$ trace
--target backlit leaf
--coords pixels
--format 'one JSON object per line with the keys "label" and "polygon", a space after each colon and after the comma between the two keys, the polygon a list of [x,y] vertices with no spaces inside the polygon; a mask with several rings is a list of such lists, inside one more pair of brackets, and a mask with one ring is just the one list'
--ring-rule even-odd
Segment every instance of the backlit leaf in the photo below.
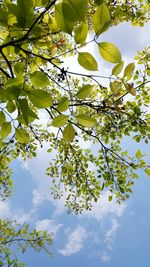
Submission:
{"label": "backlit leaf", "polygon": [[118,63],[112,70],[112,75],[116,75],[115,76],[119,75],[123,68],[124,64],[124,62],[120,62],[122,63]]}
{"label": "backlit leaf", "polygon": [[63,112],[67,110],[69,106],[69,102],[67,97],[62,97],[57,107],[57,109],[61,112]]}
{"label": "backlit leaf", "polygon": [[131,63],[127,65],[124,71],[124,77],[126,77],[126,80],[130,80],[132,76],[133,72],[135,68],[135,64],[133,63]]}
{"label": "backlit leaf", "polygon": [[53,119],[52,124],[54,127],[62,127],[66,124],[68,120],[68,116],[66,115],[61,114],[59,115]]}
{"label": "backlit leaf", "polygon": [[96,11],[94,15],[93,16],[93,27],[96,34],[98,36],[102,33],[106,31],[109,27],[110,26],[110,22],[111,20],[109,11],[106,5],[105,4],[101,4],[103,5],[98,6]]}
{"label": "backlit leaf", "polygon": [[120,52],[116,46],[114,44],[106,42],[102,42],[100,43],[99,44],[99,51],[100,55],[104,58],[103,59],[111,63],[121,63],[122,60]]}
{"label": "backlit leaf", "polygon": [[96,120],[95,119],[83,114],[81,115],[76,116],[78,123],[86,127],[91,127],[95,125],[96,124]]}
{"label": "backlit leaf", "polygon": [[74,24],[73,23],[68,21],[64,16],[62,10],[62,3],[58,3],[60,4],[55,5],[55,19],[58,26],[61,30],[69,34],[71,34],[73,29]]}
{"label": "backlit leaf", "polygon": [[49,85],[49,80],[45,73],[44,73],[40,71],[37,71],[33,72],[31,75],[30,73],[30,78],[32,85],[36,87],[37,88],[43,88]]}
{"label": "backlit leaf", "polygon": [[68,142],[72,142],[75,136],[75,132],[74,128],[70,122],[69,122],[67,126],[65,128],[63,132],[63,138]]}
{"label": "backlit leaf", "polygon": [[36,90],[32,90],[28,92],[28,95],[30,100],[35,107],[40,108],[47,108],[51,106],[52,106],[52,101],[51,97],[48,92],[45,91],[40,89],[34,89]]}
{"label": "backlit leaf", "polygon": [[67,20],[71,22],[82,21],[84,20],[86,15],[88,2],[87,0],[74,0],[76,1],[72,0],[63,0],[62,3],[62,11],[64,16]]}
{"label": "backlit leaf", "polygon": [[75,31],[75,35],[74,39],[75,37],[75,42],[78,44],[84,43],[86,40],[88,32],[88,24],[84,22],[83,22],[79,25],[78,29],[77,27]]}
{"label": "backlit leaf", "polygon": [[91,93],[92,95],[93,89],[93,85],[88,85],[90,84],[83,86],[79,91],[77,94],[77,97],[80,99],[84,99],[88,97],[90,97]]}
{"label": "backlit leaf", "polygon": [[78,61],[81,66],[86,69],[92,71],[97,71],[98,69],[98,65],[96,60],[95,59],[90,53],[86,52],[80,52],[78,55]]}
{"label": "backlit leaf", "polygon": [[6,138],[11,132],[12,127],[10,122],[4,122],[1,129],[0,134],[2,138]]}
{"label": "backlit leaf", "polygon": [[29,135],[26,130],[21,128],[22,129],[16,129],[16,138],[19,143],[28,143],[30,140]]}
{"label": "backlit leaf", "polygon": [[0,111],[0,128],[6,120],[6,119],[5,115],[3,111]]}

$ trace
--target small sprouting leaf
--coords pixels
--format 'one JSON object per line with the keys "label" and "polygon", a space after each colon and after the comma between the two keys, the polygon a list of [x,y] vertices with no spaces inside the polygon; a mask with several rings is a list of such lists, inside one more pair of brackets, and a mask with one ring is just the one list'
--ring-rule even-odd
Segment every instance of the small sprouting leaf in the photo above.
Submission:
{"label": "small sprouting leaf", "polygon": [[148,168],[143,171],[146,173],[149,177],[150,175],[150,168],[149,170]]}
{"label": "small sprouting leaf", "polygon": [[112,70],[112,75],[116,75],[115,76],[119,75],[123,68],[124,64],[124,62],[120,62],[122,63],[118,63]]}
{"label": "small sprouting leaf", "polygon": [[68,116],[67,115],[63,115],[61,114],[54,118],[53,122],[52,120],[52,126],[57,127],[62,127],[66,124],[68,120]]}
{"label": "small sprouting leaf", "polygon": [[37,71],[33,72],[31,75],[30,73],[30,78],[32,85],[36,87],[37,88],[44,88],[49,85],[49,80],[46,74],[41,71]]}
{"label": "small sprouting leaf", "polygon": [[6,120],[6,119],[5,115],[3,111],[0,111],[0,128]]}
{"label": "small sprouting leaf", "polygon": [[65,128],[63,132],[63,138],[68,142],[72,142],[75,136],[75,132],[74,128],[70,122],[69,122],[67,126]]}
{"label": "small sprouting leaf", "polygon": [[1,129],[0,134],[2,138],[6,138],[11,132],[12,127],[10,122],[4,122]]}
{"label": "small sprouting leaf", "polygon": [[111,63],[121,63],[122,60],[120,52],[116,46],[114,44],[106,42],[102,42],[100,43],[99,44],[99,51],[100,55],[104,58],[103,59]]}
{"label": "small sprouting leaf", "polygon": [[60,112],[64,112],[68,109],[69,105],[69,102],[67,97],[62,97],[57,107],[58,111]]}
{"label": "small sprouting leaf", "polygon": [[130,80],[132,76],[133,72],[135,68],[135,64],[133,63],[131,63],[127,65],[124,71],[124,77],[126,77],[126,80]]}
{"label": "small sprouting leaf", "polygon": [[16,138],[19,143],[28,143],[30,140],[29,135],[26,130],[21,128],[22,129],[16,129]]}
{"label": "small sprouting leaf", "polygon": [[108,201],[110,201],[111,202],[113,198],[113,196],[111,195],[109,196],[108,197]]}
{"label": "small sprouting leaf", "polygon": [[105,4],[101,4],[103,5],[98,6],[96,11],[94,15],[93,16],[93,27],[96,34],[98,36],[102,33],[106,31],[109,28],[111,20],[109,11],[106,5]]}
{"label": "small sprouting leaf", "polygon": [[130,84],[131,83],[126,83],[125,85],[126,89],[131,95],[136,96],[136,92],[135,88],[134,88],[132,83]]}
{"label": "small sprouting leaf", "polygon": [[80,99],[84,99],[91,96],[91,95],[93,91],[93,85],[88,85],[90,84],[83,86],[79,91],[77,94],[77,97]]}
{"label": "small sprouting leaf", "polygon": [[51,97],[48,92],[45,91],[40,89],[34,89],[36,90],[32,90],[28,91],[28,96],[33,105],[38,108],[47,108],[51,106],[52,106],[52,101]]}
{"label": "small sprouting leaf", "polygon": [[74,37],[76,44],[80,44],[85,42],[87,37],[88,31],[88,24],[84,22],[83,22],[78,26],[80,27],[76,28],[75,33],[75,37]]}
{"label": "small sprouting leaf", "polygon": [[87,52],[80,52],[78,55],[78,61],[81,66],[86,69],[92,71],[97,71],[98,69],[98,64],[94,57],[89,53]]}
{"label": "small sprouting leaf", "polygon": [[76,116],[78,123],[82,125],[83,126],[87,127],[91,127],[95,125],[96,124],[96,120],[95,119],[83,114]]}

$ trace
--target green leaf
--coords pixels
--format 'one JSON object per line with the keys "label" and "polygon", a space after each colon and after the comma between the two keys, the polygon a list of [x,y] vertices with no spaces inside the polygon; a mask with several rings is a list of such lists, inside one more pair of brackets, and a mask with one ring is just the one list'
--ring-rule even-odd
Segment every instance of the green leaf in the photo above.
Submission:
{"label": "green leaf", "polygon": [[140,159],[143,155],[141,151],[139,150],[138,150],[135,155],[137,159]]}
{"label": "green leaf", "polygon": [[69,122],[67,126],[65,128],[63,132],[63,138],[68,142],[72,142],[75,136],[75,132],[74,128],[70,122]]}
{"label": "green leaf", "polygon": [[31,75],[30,73],[30,78],[32,85],[36,87],[37,88],[44,88],[49,85],[49,80],[46,74],[40,71],[37,71],[33,72]]}
{"label": "green leaf", "polygon": [[51,106],[52,106],[52,101],[51,97],[48,92],[45,91],[40,89],[34,89],[36,90],[32,90],[28,92],[28,95],[30,100],[35,107],[40,108],[47,108]]}
{"label": "green leaf", "polygon": [[93,27],[96,34],[98,36],[102,33],[106,31],[109,27],[111,22],[110,14],[108,9],[106,5],[105,4],[101,4],[103,5],[98,6],[96,11],[94,15],[93,16]]}
{"label": "green leaf", "polygon": [[58,111],[60,112],[64,112],[68,109],[69,105],[69,102],[67,97],[62,97],[57,107]]}
{"label": "green leaf", "polygon": [[68,116],[67,115],[63,115],[61,114],[54,118],[53,122],[52,120],[52,125],[55,127],[62,127],[66,124],[68,120]]}
{"label": "green leaf", "polygon": [[111,63],[121,63],[122,60],[120,52],[116,46],[114,44],[106,42],[102,42],[98,44],[99,46],[99,51],[100,55],[104,58],[103,59]]}
{"label": "green leaf", "polygon": [[5,90],[5,95],[8,100],[16,100],[20,94],[21,91],[19,87],[13,86],[9,87]]}
{"label": "green leaf", "polygon": [[97,71],[98,69],[98,64],[94,57],[89,53],[87,52],[80,52],[78,55],[78,61],[81,66],[86,69],[92,71]]}
{"label": "green leaf", "polygon": [[144,171],[149,177],[150,175],[150,169],[145,169]]}
{"label": "green leaf", "polygon": [[135,68],[135,64],[133,63],[131,63],[127,65],[124,71],[124,77],[126,77],[126,80],[130,80],[132,77],[133,72]]}
{"label": "green leaf", "polygon": [[65,18],[69,21],[71,22],[82,21],[84,20],[87,12],[88,2],[88,0],[70,0],[63,0],[62,3],[62,10],[64,17]]}
{"label": "green leaf", "polygon": [[29,109],[27,100],[25,98],[23,99],[19,99],[19,106],[23,115],[23,117],[27,126],[28,126],[29,120],[29,116],[28,109]]}
{"label": "green leaf", "polygon": [[78,123],[86,127],[91,127],[95,125],[96,124],[96,120],[95,119],[83,114],[76,116]]}
{"label": "green leaf", "polygon": [[64,16],[62,10],[62,3],[58,3],[60,4],[55,5],[55,20],[59,28],[63,31],[69,34],[71,34],[73,29],[74,24],[68,21]]}
{"label": "green leaf", "polygon": [[22,129],[16,129],[16,138],[19,143],[25,143],[25,144],[29,143],[30,140],[29,135],[26,131],[27,130],[20,128]]}
{"label": "green leaf", "polygon": [[93,85],[88,85],[90,84],[83,86],[79,91],[77,94],[77,97],[80,99],[84,99],[88,97],[90,97],[93,92]]}
{"label": "green leaf", "polygon": [[6,107],[8,112],[12,113],[16,110],[16,106],[14,102],[12,101],[8,101]]}
{"label": "green leaf", "polygon": [[120,62],[122,63],[118,63],[112,70],[112,75],[116,75],[115,76],[119,75],[123,68],[124,64],[124,62]]}
{"label": "green leaf", "polygon": [[4,122],[1,129],[0,134],[2,138],[6,138],[11,132],[12,127],[10,122]]}
{"label": "green leaf", "polygon": [[14,71],[16,75],[20,75],[24,73],[25,69],[25,65],[24,62],[17,62],[14,66]]}
{"label": "green leaf", "polygon": [[32,0],[17,0],[17,6],[15,14],[17,18],[18,24],[19,26],[24,28],[25,27],[30,27],[33,22],[34,19],[33,14],[33,4]]}
{"label": "green leaf", "polygon": [[5,115],[3,111],[0,111],[0,128],[6,120],[6,119]]}
{"label": "green leaf", "polygon": [[84,22],[83,22],[78,26],[80,27],[76,28],[75,33],[75,38],[74,36],[76,44],[80,44],[85,42],[87,37],[88,31],[88,24]]}
{"label": "green leaf", "polygon": [[24,81],[22,77],[18,77],[20,78],[11,78],[6,81],[5,86],[6,88],[14,86],[17,86],[23,83]]}

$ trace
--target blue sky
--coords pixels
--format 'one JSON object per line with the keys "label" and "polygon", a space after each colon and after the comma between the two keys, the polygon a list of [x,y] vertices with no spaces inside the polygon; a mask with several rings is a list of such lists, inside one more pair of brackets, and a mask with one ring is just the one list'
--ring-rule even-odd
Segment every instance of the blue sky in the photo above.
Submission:
{"label": "blue sky", "polygon": [[[54,232],[54,240],[52,248],[54,255],[52,259],[43,252],[36,254],[32,250],[20,257],[25,261],[27,267],[55,267],[72,267],[77,266],[96,267],[100,266],[117,267],[129,267],[133,266],[140,267],[150,267],[150,233],[149,229],[150,221],[150,212],[149,208],[150,198],[150,178],[140,171],[140,179],[136,181],[135,185],[133,189],[133,193],[128,201],[119,206],[114,201],[110,202],[107,201],[107,192],[104,194],[99,202],[93,206],[91,213],[85,213],[79,216],[76,216],[72,214],[68,215],[64,206],[64,198],[60,201],[54,201],[50,196],[50,178],[44,175],[44,171],[49,161],[46,151],[47,145],[45,145],[43,149],[39,149],[37,158],[24,163],[20,160],[15,161],[12,166],[14,171],[13,177],[14,181],[14,195],[6,202],[0,203],[0,217],[10,217],[15,218],[22,223],[25,221],[38,229],[46,229],[51,232]],[[149,24],[144,28],[133,28],[126,24],[116,29],[112,29],[105,34],[103,38],[104,40],[116,43],[120,49],[126,62],[132,62],[137,49],[141,50],[144,46],[149,44],[150,38],[147,34]],[[147,155],[149,154],[148,147],[143,144],[134,144],[124,139],[123,148],[130,147],[131,153],[139,148],[143,150]],[[107,74],[109,70],[109,66],[100,61],[100,74]],[[89,147],[90,143],[84,144],[84,146]],[[95,53],[97,53],[94,47],[91,47]],[[76,67],[74,63],[70,68]],[[42,117],[46,121],[43,113]]]}

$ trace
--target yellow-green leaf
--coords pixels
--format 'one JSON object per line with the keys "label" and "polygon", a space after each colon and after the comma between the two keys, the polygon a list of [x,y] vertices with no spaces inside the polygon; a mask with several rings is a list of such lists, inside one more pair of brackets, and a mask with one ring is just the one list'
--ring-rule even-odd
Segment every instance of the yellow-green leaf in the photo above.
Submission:
{"label": "yellow-green leaf", "polygon": [[98,6],[96,11],[94,15],[93,16],[93,27],[96,34],[98,36],[102,33],[106,31],[109,28],[111,20],[109,11],[106,5],[105,4],[101,4],[103,5]]}
{"label": "yellow-green leaf", "polygon": [[75,136],[75,132],[74,128],[70,122],[69,122],[67,126],[65,128],[63,132],[63,138],[68,142],[72,142]]}
{"label": "yellow-green leaf", "polygon": [[58,111],[63,112],[67,110],[69,106],[69,102],[67,97],[62,97],[57,107]]}
{"label": "yellow-green leaf", "polygon": [[145,169],[144,171],[149,177],[150,175],[150,169]]}
{"label": "yellow-green leaf", "polygon": [[6,119],[5,115],[3,111],[0,111],[0,128],[6,120]]}
{"label": "yellow-green leaf", "polygon": [[123,68],[124,64],[124,62],[120,62],[122,63],[118,63],[112,70],[112,75],[116,75],[115,76],[119,75]]}
{"label": "yellow-green leaf", "polygon": [[62,3],[62,11],[65,18],[70,22],[83,21],[85,18],[87,12],[88,2],[87,0],[63,0]]}
{"label": "yellow-green leaf", "polygon": [[30,78],[32,85],[36,87],[37,88],[44,88],[49,85],[49,80],[46,74],[41,71],[37,71],[33,72],[31,75],[30,73]]}
{"label": "yellow-green leaf", "polygon": [[93,92],[93,85],[88,85],[90,84],[83,86],[79,91],[77,94],[77,97],[80,99],[84,99],[88,97],[90,97]]}
{"label": "yellow-green leaf", "polygon": [[114,44],[106,42],[103,42],[99,43],[99,51],[100,55],[104,58],[103,59],[111,63],[119,63],[123,60],[122,59],[120,52],[116,46]]}
{"label": "yellow-green leaf", "polygon": [[55,127],[62,127],[66,124],[68,120],[68,116],[66,115],[61,114],[54,118],[53,122],[52,120],[52,125]]}
{"label": "yellow-green leaf", "polygon": [[127,65],[124,71],[124,77],[126,77],[126,80],[130,80],[132,77],[133,72],[135,68],[135,64],[133,63],[131,63]]}
{"label": "yellow-green leaf", "polygon": [[75,33],[75,38],[74,36],[76,44],[80,44],[85,42],[87,37],[88,31],[88,24],[84,22],[83,22],[76,28]]}
{"label": "yellow-green leaf", "polygon": [[73,29],[74,24],[73,23],[68,21],[64,16],[62,10],[62,3],[58,3],[60,4],[55,5],[55,20],[59,28],[63,31],[69,34],[71,34]]}
{"label": "yellow-green leaf", "polygon": [[1,129],[0,134],[2,138],[6,138],[11,132],[12,127],[10,122],[4,122]]}
{"label": "yellow-green leaf", "polygon": [[52,101],[51,97],[48,92],[45,91],[40,89],[36,89],[34,90],[30,90],[28,93],[29,98],[33,105],[38,108],[47,108],[51,106],[52,106]]}
{"label": "yellow-green leaf", "polygon": [[83,114],[76,116],[78,123],[86,127],[91,127],[95,125],[96,124],[96,120],[95,119]]}
{"label": "yellow-green leaf", "polygon": [[22,129],[16,129],[16,138],[19,143],[28,143],[30,140],[29,135],[26,130],[21,128]]}
{"label": "yellow-green leaf", "polygon": [[86,69],[92,71],[97,71],[98,69],[98,64],[94,57],[89,53],[87,52],[80,52],[78,55],[78,61],[81,66]]}

